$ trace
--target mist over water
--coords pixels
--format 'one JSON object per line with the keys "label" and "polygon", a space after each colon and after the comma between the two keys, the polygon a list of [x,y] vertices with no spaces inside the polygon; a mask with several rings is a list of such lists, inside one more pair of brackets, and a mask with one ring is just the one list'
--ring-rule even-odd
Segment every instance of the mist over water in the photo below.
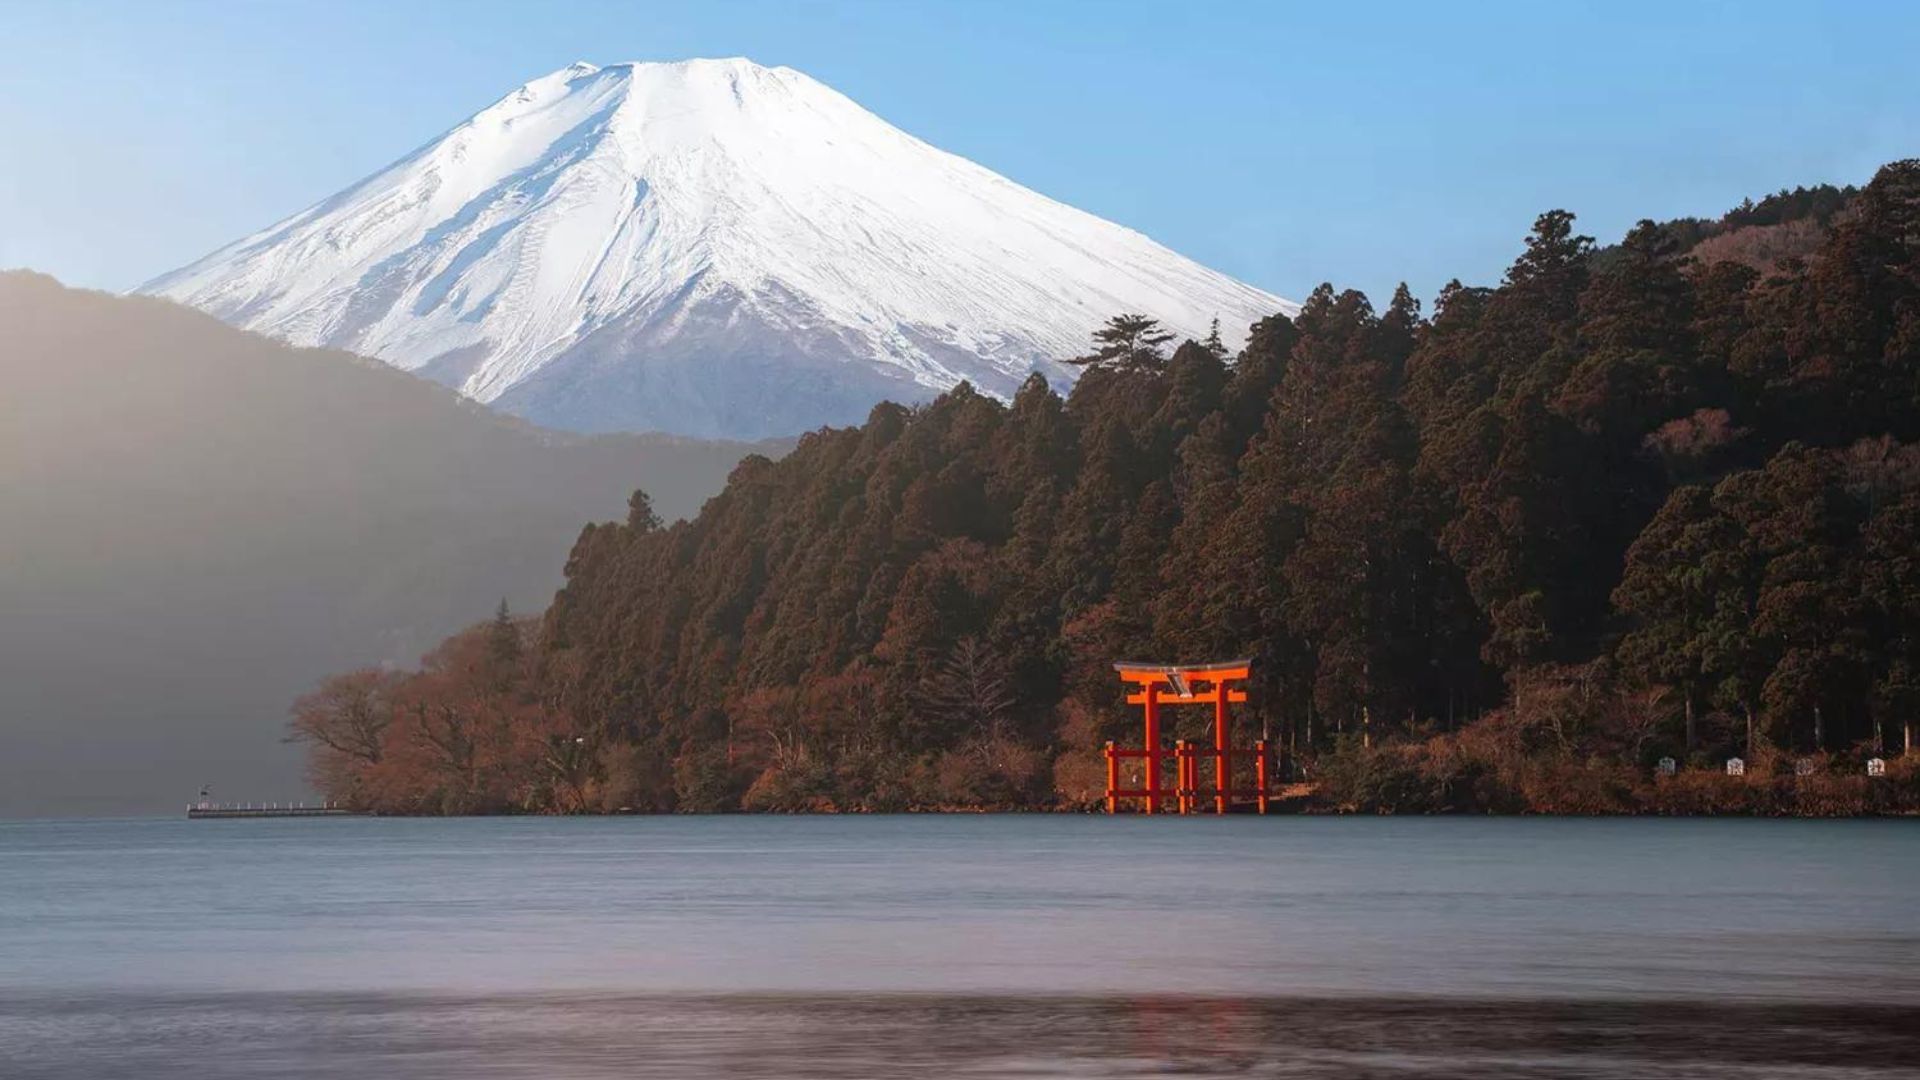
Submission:
{"label": "mist over water", "polygon": [[1131,1075],[1177,1068],[1191,1075],[1807,1075],[1911,1075],[1920,1057],[1920,848],[1911,822],[1252,818],[1163,820],[1012,816],[0,823],[0,1055],[10,1076],[612,1076]]}

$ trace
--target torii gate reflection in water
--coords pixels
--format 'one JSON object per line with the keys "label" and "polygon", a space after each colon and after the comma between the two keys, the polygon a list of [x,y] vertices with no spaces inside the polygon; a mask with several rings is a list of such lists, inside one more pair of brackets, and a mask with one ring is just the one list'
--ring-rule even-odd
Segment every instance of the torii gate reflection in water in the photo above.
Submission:
{"label": "torii gate reflection in water", "polygon": [[[1125,700],[1143,707],[1144,737],[1142,750],[1125,750],[1108,741],[1105,746],[1107,772],[1106,809],[1117,814],[1121,798],[1141,798],[1143,813],[1157,813],[1161,798],[1172,796],[1179,814],[1195,813],[1202,794],[1210,794],[1215,813],[1226,814],[1236,797],[1253,797],[1259,813],[1267,813],[1271,795],[1269,749],[1266,739],[1256,741],[1251,751],[1231,747],[1229,705],[1247,701],[1246,691],[1230,686],[1248,680],[1251,660],[1240,660],[1217,663],[1173,665],[1119,661],[1113,665],[1122,680],[1134,688]],[[1164,705],[1214,705],[1214,747],[1210,750],[1179,739],[1171,751],[1161,748],[1159,709]],[[1120,788],[1120,762],[1125,759],[1143,760],[1143,787],[1135,789]],[[1250,788],[1233,788],[1233,759],[1253,759],[1256,784]],[[1209,793],[1200,789],[1198,761],[1205,756],[1214,759],[1214,783]],[[1176,780],[1170,789],[1161,785],[1161,762],[1170,755],[1176,762]],[[1203,684],[1210,688],[1196,691],[1195,684]]]}

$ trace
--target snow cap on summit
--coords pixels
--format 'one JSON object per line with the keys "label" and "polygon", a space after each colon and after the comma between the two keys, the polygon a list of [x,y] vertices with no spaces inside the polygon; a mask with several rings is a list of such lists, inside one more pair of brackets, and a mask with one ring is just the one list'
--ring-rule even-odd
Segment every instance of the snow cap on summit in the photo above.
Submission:
{"label": "snow cap on summit", "polygon": [[919,400],[964,381],[1004,398],[1034,371],[1065,387],[1075,372],[1062,364],[1110,314],[1146,311],[1179,333],[1199,338],[1216,316],[1231,344],[1256,320],[1292,305],[1190,261],[1137,233],[1049,199],[900,131],[802,72],[731,58],[570,66],[532,80],[416,152],[335,196],[142,288],[297,344],[345,347],[442,381],[479,400],[555,427],[757,437],[861,420],[877,399]]}

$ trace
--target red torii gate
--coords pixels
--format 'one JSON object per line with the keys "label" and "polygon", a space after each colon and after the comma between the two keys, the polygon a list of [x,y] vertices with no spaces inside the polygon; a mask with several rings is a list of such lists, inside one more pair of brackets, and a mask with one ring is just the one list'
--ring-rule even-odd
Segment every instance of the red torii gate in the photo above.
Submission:
{"label": "red torii gate", "polygon": [[[1113,665],[1123,681],[1136,687],[1125,700],[1144,707],[1144,744],[1141,750],[1121,750],[1110,740],[1105,745],[1107,772],[1106,809],[1116,814],[1121,798],[1141,798],[1143,813],[1156,814],[1161,799],[1172,795],[1180,814],[1196,813],[1200,792],[1198,759],[1211,756],[1216,766],[1211,796],[1216,814],[1226,814],[1234,797],[1253,797],[1260,813],[1266,814],[1271,796],[1269,750],[1266,740],[1258,740],[1250,751],[1231,747],[1229,704],[1245,703],[1247,694],[1229,684],[1248,680],[1251,660],[1187,665],[1172,665],[1121,661]],[[1214,746],[1211,751],[1179,739],[1171,752],[1161,747],[1159,710],[1161,705],[1213,704],[1214,708]],[[1143,760],[1143,788],[1121,789],[1119,774],[1121,759]],[[1255,787],[1247,789],[1234,789],[1232,761],[1235,757],[1255,760]],[[1172,789],[1161,786],[1161,761],[1171,755],[1176,763],[1176,779]],[[1194,683],[1206,684],[1210,689],[1195,690]]]}

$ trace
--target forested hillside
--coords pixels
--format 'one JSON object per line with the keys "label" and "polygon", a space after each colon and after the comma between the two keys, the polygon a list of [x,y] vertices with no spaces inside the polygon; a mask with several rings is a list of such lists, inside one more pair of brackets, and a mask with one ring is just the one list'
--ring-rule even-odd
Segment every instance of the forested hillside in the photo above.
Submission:
{"label": "forested hillside", "polygon": [[[1266,318],[1237,357],[1208,342],[1171,343],[1144,317],[1115,318],[1065,401],[1035,378],[1006,406],[963,387],[918,410],[882,404],[861,428],[815,432],[781,462],[749,457],[697,519],[663,527],[639,494],[625,523],[587,527],[567,563],[567,584],[541,619],[502,619],[450,641],[416,673],[342,675],[301,704],[295,722],[331,795],[391,811],[1082,806],[1098,792],[1102,740],[1137,737],[1108,665],[1112,659],[1256,659],[1248,719],[1286,747],[1288,774],[1320,781],[1326,804],[1385,809],[1861,811],[1913,804],[1915,772],[1900,760],[1877,788],[1858,776],[1865,754],[1909,747],[1920,702],[1920,181],[1920,161],[1890,164],[1861,192],[1813,188],[1744,207],[1719,222],[1644,223],[1603,251],[1561,210],[1542,215],[1498,287],[1447,286],[1428,313],[1403,288],[1380,310],[1359,293],[1321,286],[1295,319]],[[1794,250],[1732,240],[1790,226]],[[1734,753],[1755,763],[1744,781],[1721,774]],[[1660,755],[1681,759],[1679,777],[1652,779]]]}

